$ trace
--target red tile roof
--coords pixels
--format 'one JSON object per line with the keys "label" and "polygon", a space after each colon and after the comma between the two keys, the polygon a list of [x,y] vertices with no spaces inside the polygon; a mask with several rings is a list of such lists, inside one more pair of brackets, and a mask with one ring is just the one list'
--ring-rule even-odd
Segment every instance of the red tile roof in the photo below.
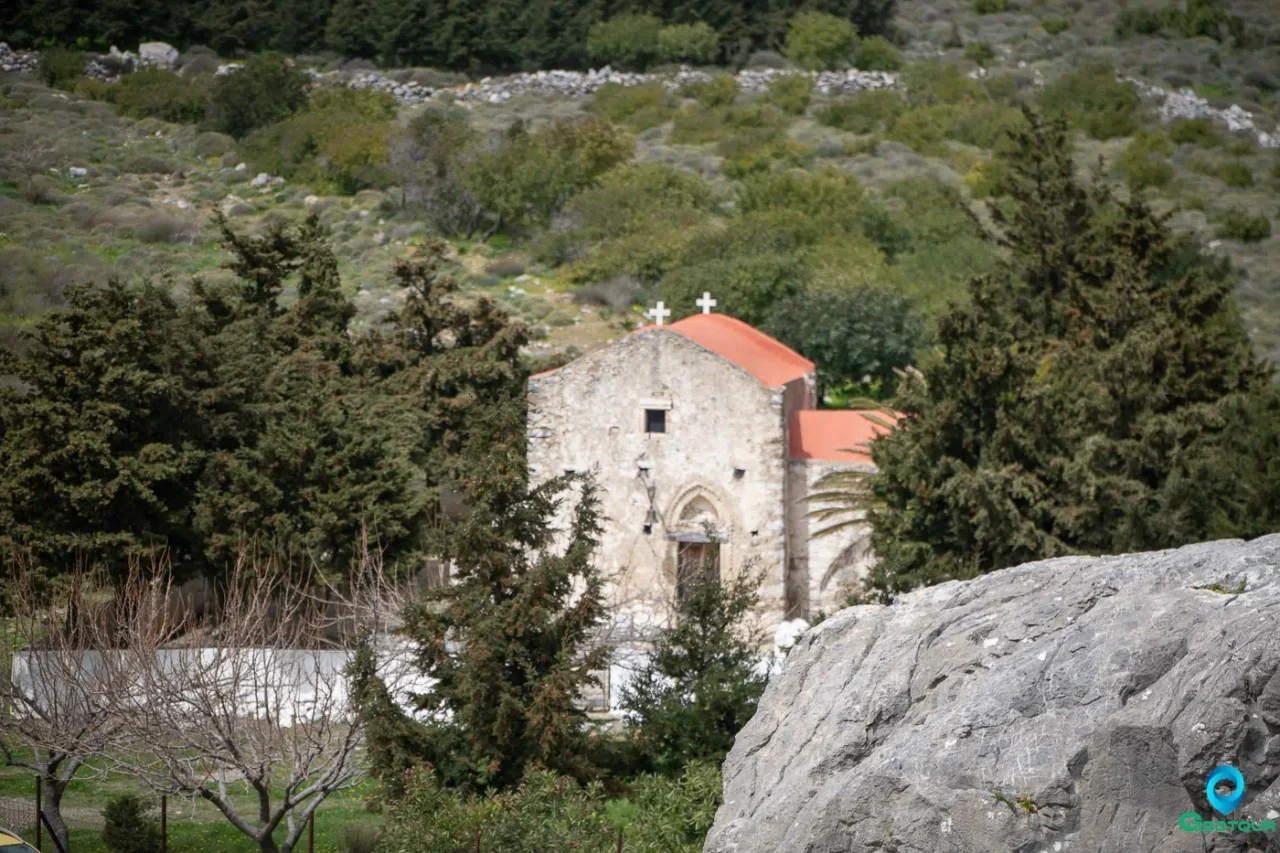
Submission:
{"label": "red tile roof", "polygon": [[723,314],[695,314],[664,327],[676,332],[745,369],[764,385],[771,388],[780,387],[815,370],[815,364],[778,341],[741,321]]}
{"label": "red tile roof", "polygon": [[872,418],[891,424],[896,423],[901,415],[871,411],[849,410],[801,410],[793,414],[789,430],[789,454],[791,458],[870,463],[871,459],[866,445],[874,438],[889,431],[889,427],[873,422]]}
{"label": "red tile roof", "polygon": [[[676,332],[746,370],[765,386],[772,388],[780,387],[813,371],[816,367],[813,363],[780,342],[741,321],[723,314],[696,314],[664,326],[649,325],[636,330],[632,333],[662,329]],[[540,376],[554,372],[549,370],[533,375]]]}

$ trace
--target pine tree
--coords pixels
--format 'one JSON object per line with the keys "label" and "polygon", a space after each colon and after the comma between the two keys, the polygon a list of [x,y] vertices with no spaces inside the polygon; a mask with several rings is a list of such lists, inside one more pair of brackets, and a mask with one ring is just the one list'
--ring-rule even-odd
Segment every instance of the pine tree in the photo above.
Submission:
{"label": "pine tree", "polygon": [[[1008,212],[993,211],[1008,258],[995,273],[970,282],[968,304],[951,309],[937,324],[941,355],[903,389],[896,406],[908,414],[900,429],[871,446],[880,474],[871,480],[873,543],[879,561],[870,581],[880,595],[1060,554],[1117,552],[1177,546],[1228,529],[1272,530],[1278,517],[1226,520],[1194,482],[1207,457],[1234,472],[1245,462],[1232,448],[1251,429],[1239,413],[1272,411],[1248,402],[1266,390],[1268,374],[1254,359],[1231,294],[1231,270],[1167,227],[1140,199],[1119,200],[1103,185],[1082,186],[1076,179],[1065,127],[1030,116],[1008,160],[1012,201]],[[1245,475],[1234,488],[1267,491]]]}

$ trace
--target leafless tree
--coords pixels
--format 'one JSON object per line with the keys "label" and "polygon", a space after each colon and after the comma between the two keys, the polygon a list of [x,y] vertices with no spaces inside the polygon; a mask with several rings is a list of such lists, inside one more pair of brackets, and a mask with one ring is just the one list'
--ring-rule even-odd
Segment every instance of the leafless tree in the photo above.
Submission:
{"label": "leafless tree", "polygon": [[109,598],[91,575],[71,576],[64,592],[52,593],[42,586],[38,572],[20,558],[9,566],[14,579],[5,588],[6,618],[0,621],[0,638],[7,674],[0,681],[0,753],[8,766],[27,768],[42,779],[41,808],[59,849],[67,850],[68,831],[61,812],[62,798],[71,779],[102,772],[87,762],[105,751],[118,725],[105,698],[115,686],[110,683],[112,673],[99,666],[101,656],[93,641],[100,635],[99,623],[108,617]]}
{"label": "leafless tree", "polygon": [[36,182],[36,177],[47,173],[50,169],[62,164],[64,158],[60,155],[56,145],[45,139],[40,139],[31,134],[12,139],[6,143],[5,150],[0,159],[0,168],[15,182],[21,182],[21,191],[25,200],[36,204],[42,197]]}
{"label": "leafless tree", "polygon": [[[169,583],[132,575],[120,595],[122,620],[116,632],[120,650],[110,665],[120,668],[117,681],[132,680],[133,688],[113,695],[110,705],[120,724],[113,732],[111,750],[116,766],[146,783],[154,792],[203,799],[266,853],[294,850],[312,813],[328,796],[359,783],[364,771],[357,759],[364,729],[348,703],[346,669],[355,636],[376,623],[393,598],[377,588],[384,581],[379,567],[363,566],[344,587],[294,584],[280,568],[245,558],[230,573],[220,600],[200,617],[175,603]],[[248,813],[240,811],[232,794],[237,788],[252,791],[255,807]],[[277,844],[275,832],[285,826],[284,843]]]}
{"label": "leafless tree", "polygon": [[467,187],[463,178],[467,163],[474,154],[479,134],[469,125],[465,112],[455,111],[427,110],[408,124],[393,142],[390,153],[390,166],[402,184],[404,205],[420,212],[434,229],[445,234],[463,234],[469,238],[479,226],[484,211]]}

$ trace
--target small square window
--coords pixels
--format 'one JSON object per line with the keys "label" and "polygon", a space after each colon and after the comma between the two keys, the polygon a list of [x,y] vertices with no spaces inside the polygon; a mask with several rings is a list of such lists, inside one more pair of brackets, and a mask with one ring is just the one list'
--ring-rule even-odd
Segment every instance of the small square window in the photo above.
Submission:
{"label": "small square window", "polygon": [[645,409],[645,433],[666,433],[666,411],[661,409]]}

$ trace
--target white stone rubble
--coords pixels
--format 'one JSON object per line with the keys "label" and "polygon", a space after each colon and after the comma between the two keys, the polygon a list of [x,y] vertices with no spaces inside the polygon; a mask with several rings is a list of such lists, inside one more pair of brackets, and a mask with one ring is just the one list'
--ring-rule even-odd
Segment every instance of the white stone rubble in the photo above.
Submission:
{"label": "white stone rubble", "polygon": [[1247,132],[1254,135],[1261,147],[1269,149],[1280,149],[1280,133],[1268,133],[1256,127],[1251,113],[1236,104],[1224,109],[1215,108],[1204,98],[1200,97],[1189,87],[1172,92],[1131,77],[1123,77],[1124,81],[1133,83],[1142,95],[1160,103],[1160,118],[1166,122],[1182,119],[1206,118],[1225,125],[1231,132]]}
{"label": "white stone rubble", "polygon": [[[414,106],[446,94],[468,103],[501,103],[522,95],[535,93],[563,97],[585,97],[607,84],[634,86],[658,81],[671,90],[715,76],[710,72],[684,67],[674,74],[623,73],[607,67],[585,71],[548,70],[493,77],[448,88],[436,88],[412,82],[398,82],[380,71],[368,70],[320,73],[309,72],[316,81],[330,81],[354,88],[388,92],[400,102]],[[1263,148],[1280,150],[1280,132],[1266,132],[1256,127],[1253,115],[1237,104],[1220,110],[1188,88],[1172,91],[1127,76],[1121,79],[1135,84],[1142,95],[1160,103],[1160,115],[1165,122],[1186,118],[1207,118],[1226,126],[1229,131],[1252,133]],[[782,69],[748,69],[737,72],[738,87],[747,92],[762,92],[777,77],[800,73],[813,77],[815,92],[828,95],[895,87],[899,79],[894,73],[856,70],[819,72],[800,72]],[[147,65],[175,69],[180,58],[177,50],[164,42],[151,42],[140,45],[137,54],[113,46],[108,54],[91,57],[85,69],[86,76],[108,81]],[[13,51],[6,42],[0,42],[0,72],[33,73],[38,63],[37,51]],[[224,75],[243,67],[239,62],[220,65],[215,74]],[[1036,85],[1043,85],[1043,78],[1036,72]]]}

